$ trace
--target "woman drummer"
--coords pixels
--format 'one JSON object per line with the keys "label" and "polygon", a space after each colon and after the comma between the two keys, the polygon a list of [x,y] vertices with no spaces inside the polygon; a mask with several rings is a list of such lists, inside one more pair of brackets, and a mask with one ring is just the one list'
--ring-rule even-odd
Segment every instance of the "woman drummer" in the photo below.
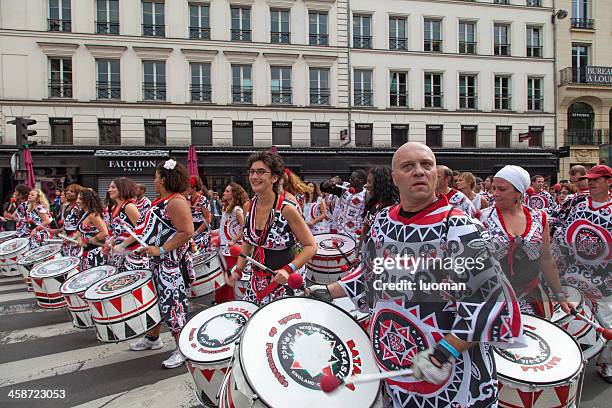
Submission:
{"label": "woman drummer", "polygon": [[[81,215],[81,211],[77,203],[78,196],[82,187],[77,184],[71,184],[66,187],[63,193],[64,201],[58,215],[59,217],[59,229],[54,231],[54,233],[64,233],[68,238],[73,238],[76,236],[78,228],[78,223]],[[62,244],[62,256],[70,256],[81,257],[82,253],[82,247],[67,240],[64,240]]]}
{"label": "woman drummer", "polygon": [[16,223],[16,237],[21,238],[29,237],[32,227],[27,221],[28,202],[28,198],[31,188],[24,184],[19,184],[15,187],[14,196],[16,200],[16,209],[12,212],[7,212],[3,215],[8,219],[13,219]]}
{"label": "woman drummer", "polygon": [[[154,182],[155,189],[159,196],[152,204],[136,232],[147,245],[140,251],[149,255],[152,273],[159,297],[160,309],[164,319],[176,341],[177,347],[170,357],[163,362],[165,368],[174,368],[184,364],[184,359],[178,348],[178,339],[181,329],[186,324],[188,307],[186,283],[182,275],[194,277],[189,241],[194,236],[194,227],[189,203],[183,194],[188,188],[189,178],[186,168],[171,158],[157,165]],[[164,346],[158,336],[162,325],[157,325],[141,339],[130,344],[131,349],[137,351],[149,349],[158,349]],[[123,243],[128,246],[136,240],[131,236]]]}
{"label": "woman drummer", "polygon": [[28,195],[28,201],[26,217],[27,221],[33,228],[30,233],[30,250],[42,246],[45,240],[51,238],[51,230],[48,228],[51,222],[51,218],[49,214],[49,203],[44,193],[39,189],[32,189]]}
{"label": "woman drummer", "polygon": [[202,179],[198,176],[191,176],[189,180],[189,187],[186,195],[190,204],[192,217],[194,225],[194,237],[193,239],[198,249],[202,251],[206,251],[209,249],[210,239],[210,224],[212,219],[212,215],[210,209],[210,202],[206,194],[200,192],[205,190]]}
{"label": "woman drummer", "polygon": [[[290,273],[303,272],[303,265],[316,254],[315,240],[295,204],[287,200],[284,193],[280,192],[279,183],[284,173],[284,163],[279,155],[264,151],[251,155],[248,160],[250,185],[255,196],[247,206],[243,236],[242,253],[250,256],[274,271],[274,275],[263,271],[257,265],[252,265],[253,270],[250,287],[246,291],[244,299],[259,304],[264,304],[287,295],[286,286]],[[246,264],[245,258],[240,257],[227,283],[232,287],[241,276]],[[298,244],[301,244],[301,251],[296,255]]]}
{"label": "woman drummer", "polygon": [[329,233],[329,224],[327,221],[328,216],[326,203],[322,196],[318,184],[311,182],[306,183],[307,189],[306,193],[304,195],[304,217],[307,224],[313,234]]}
{"label": "woman drummer", "polygon": [[554,299],[566,313],[570,313],[570,306],[563,293],[557,267],[551,255],[549,227],[546,213],[523,205],[523,197],[530,184],[529,172],[518,166],[506,166],[494,176],[494,205],[483,210],[480,219],[489,233],[491,241],[495,248],[494,252],[520,301],[520,306],[523,313],[534,314],[544,317],[550,317],[550,313],[545,306],[547,301],[539,278],[541,270],[547,284],[552,290]]}
{"label": "woman drummer", "polygon": [[102,204],[97,193],[93,190],[89,188],[82,188],[79,194],[77,202],[82,211],[81,217],[78,223],[78,231],[80,235],[80,244],[83,248],[80,270],[84,270],[103,265],[107,263],[107,256],[102,252],[102,247],[108,235],[108,229],[102,217],[103,213]]}

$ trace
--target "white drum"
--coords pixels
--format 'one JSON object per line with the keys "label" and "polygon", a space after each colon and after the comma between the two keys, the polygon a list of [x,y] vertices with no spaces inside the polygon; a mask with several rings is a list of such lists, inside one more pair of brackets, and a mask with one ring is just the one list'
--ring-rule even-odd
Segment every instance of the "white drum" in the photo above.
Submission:
{"label": "white drum", "polygon": [[[555,310],[552,318],[552,322],[562,328],[571,335],[572,335],[579,345],[586,359],[591,359],[599,354],[604,346],[605,342],[601,334],[596,331],[594,327],[590,325],[586,322],[565,313],[558,304],[555,304]],[[576,309],[580,315],[593,322],[596,322],[593,311],[592,303],[586,298],[582,294],[577,288],[567,285],[563,285],[563,291],[570,302],[577,305]]]}
{"label": "white drum", "polygon": [[240,337],[245,323],[257,309],[257,305],[244,301],[231,301],[207,309],[199,313],[190,320],[181,331],[179,342],[179,349],[186,359],[187,367],[192,376],[197,392],[197,397],[201,404],[208,407],[217,407],[219,402],[217,396],[224,378],[230,366],[230,362],[237,342]]}
{"label": "white drum", "polygon": [[15,231],[3,231],[1,232],[0,233],[0,243],[7,241],[16,237],[17,232]]}
{"label": "white drum", "polygon": [[19,276],[20,272],[18,268],[17,262],[29,249],[29,240],[26,238],[15,238],[6,241],[0,244],[0,273],[4,276]]}
{"label": "white drum", "polygon": [[89,328],[94,326],[88,304],[84,299],[84,294],[87,289],[97,282],[116,273],[117,268],[110,265],[102,265],[88,269],[77,274],[65,281],[60,290],[66,301],[73,325],[77,328]]}
{"label": "white drum", "polygon": [[[356,242],[352,237],[340,234],[325,233],[314,235],[317,245],[317,250],[315,255],[307,264],[307,271],[306,276],[309,281],[318,284],[326,284],[334,282],[342,278],[347,273],[343,270],[343,266],[349,266],[347,260],[353,265],[357,257]],[[337,241],[338,247],[333,244]],[[339,251],[341,250],[345,256]]]}
{"label": "white drum", "polygon": [[56,309],[66,307],[66,302],[60,291],[62,284],[69,278],[79,272],[80,259],[76,257],[58,257],[58,258],[47,261],[36,266],[29,272],[32,279],[32,283],[37,302],[40,307],[48,309]]}
{"label": "white drum", "polygon": [[26,285],[28,291],[33,291],[31,280],[29,274],[32,268],[36,265],[61,256],[61,244],[51,244],[49,245],[44,245],[26,252],[17,262],[18,268],[25,279]]}
{"label": "white drum", "polygon": [[84,297],[89,306],[98,339],[104,342],[118,342],[140,336],[161,322],[162,318],[158,303],[158,297],[151,272],[144,270],[124,271],[100,280],[85,291]]}
{"label": "white drum", "polygon": [[311,298],[291,297],[274,301],[258,309],[246,324],[239,344],[234,353],[235,359],[227,385],[222,389],[220,407],[245,408],[249,407],[334,408],[362,408],[371,407],[377,402],[381,382],[364,383],[341,387],[332,394],[326,394],[320,390],[320,381],[323,375],[332,375],[343,378],[359,373],[377,373],[378,369],[367,335],[348,313],[333,305]]}
{"label": "white drum", "polygon": [[235,283],[234,290],[234,294],[236,299],[243,299],[247,290],[250,285],[251,277],[251,273],[247,272],[245,270],[242,275],[240,279]]}
{"label": "white drum", "polygon": [[355,305],[347,296],[342,298],[333,299],[333,303],[341,308],[352,316],[367,333],[369,333],[370,314],[361,312]]}
{"label": "white drum", "polygon": [[220,263],[219,255],[215,252],[209,252],[193,258],[193,264],[195,275],[195,279],[191,284],[189,295],[189,297],[197,297],[206,295],[212,293],[217,289],[225,285],[223,270]]}
{"label": "white drum", "polygon": [[584,367],[582,354],[578,345],[573,338],[559,327],[541,318],[529,315],[522,315],[525,336],[527,340],[527,347],[503,350],[493,347],[493,351],[499,382],[499,407],[518,408],[578,407],[579,403],[580,390]]}

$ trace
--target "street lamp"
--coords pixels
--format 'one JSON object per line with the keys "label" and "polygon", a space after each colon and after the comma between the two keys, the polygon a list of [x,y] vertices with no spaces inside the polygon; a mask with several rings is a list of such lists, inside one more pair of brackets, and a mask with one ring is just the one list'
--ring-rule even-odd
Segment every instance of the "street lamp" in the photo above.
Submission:
{"label": "street lamp", "polygon": [[[558,141],[558,91],[558,81],[557,77],[558,73],[557,58],[557,48],[556,25],[556,19],[561,20],[565,19],[568,15],[567,11],[563,9],[560,9],[551,15],[551,21],[553,28],[553,73],[554,91],[553,95],[554,103],[554,123],[555,145],[556,148],[559,148]],[[560,154],[557,158],[557,170],[559,173],[560,167]],[[553,6],[554,8],[554,1]]]}
{"label": "street lamp", "polygon": [[554,24],[556,20],[557,19],[561,20],[566,18],[568,16],[568,12],[567,11],[563,9],[559,9],[558,11],[551,16],[551,22]]}

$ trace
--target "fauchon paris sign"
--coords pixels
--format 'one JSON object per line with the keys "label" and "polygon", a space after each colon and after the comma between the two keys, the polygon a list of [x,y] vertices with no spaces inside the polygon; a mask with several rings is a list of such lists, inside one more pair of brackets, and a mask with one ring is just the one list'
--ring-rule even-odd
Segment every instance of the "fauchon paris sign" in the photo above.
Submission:
{"label": "fauchon paris sign", "polygon": [[158,162],[169,156],[167,151],[137,151],[97,151],[95,156],[99,157],[98,166],[98,171],[109,174],[124,174],[128,175],[133,174],[154,174]]}

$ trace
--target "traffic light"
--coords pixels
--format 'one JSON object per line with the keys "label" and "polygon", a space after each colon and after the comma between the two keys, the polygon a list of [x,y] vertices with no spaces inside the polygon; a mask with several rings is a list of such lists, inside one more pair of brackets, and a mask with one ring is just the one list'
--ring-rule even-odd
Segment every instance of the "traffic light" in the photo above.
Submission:
{"label": "traffic light", "polygon": [[36,130],[27,129],[28,127],[37,123],[36,120],[20,117],[16,117],[15,119],[8,122],[7,123],[16,125],[16,143],[19,150],[26,149],[37,145],[37,142],[29,140],[29,137],[37,134]]}

